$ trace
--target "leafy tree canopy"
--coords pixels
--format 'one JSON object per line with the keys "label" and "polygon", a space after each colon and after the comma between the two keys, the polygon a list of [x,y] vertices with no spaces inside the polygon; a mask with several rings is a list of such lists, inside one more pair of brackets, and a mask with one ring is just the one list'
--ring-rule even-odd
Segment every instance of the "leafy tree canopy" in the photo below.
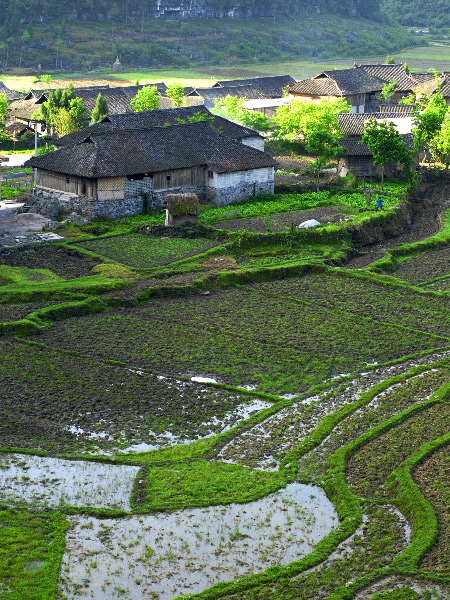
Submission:
{"label": "leafy tree canopy", "polygon": [[182,106],[184,96],[185,92],[185,89],[183,85],[177,81],[176,81],[169,85],[166,91],[167,95],[172,101],[172,105],[174,108]]}
{"label": "leafy tree canopy", "polygon": [[157,93],[157,86],[146,86],[139,90],[135,97],[131,99],[130,103],[132,108],[134,112],[138,112],[148,110],[152,110],[159,109],[159,96]]}
{"label": "leafy tree canopy", "polygon": [[100,121],[107,116],[108,112],[108,106],[106,101],[100,92],[97,97],[96,104],[92,113],[91,118],[90,124],[94,124]]}

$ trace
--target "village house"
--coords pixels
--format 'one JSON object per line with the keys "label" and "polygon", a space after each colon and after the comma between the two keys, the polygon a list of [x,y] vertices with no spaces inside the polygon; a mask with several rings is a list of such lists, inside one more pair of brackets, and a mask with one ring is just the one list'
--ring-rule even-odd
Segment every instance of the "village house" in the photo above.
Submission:
{"label": "village house", "polygon": [[264,150],[264,138],[254,130],[213,114],[204,106],[184,107],[147,111],[141,111],[136,113],[118,114],[110,114],[101,121],[97,123],[60,138],[55,143],[55,148],[60,148],[77,144],[91,134],[96,133],[116,130],[158,127],[165,127],[169,125],[185,124],[190,122],[190,119],[203,118],[209,119],[210,125],[218,132],[237,142],[247,145],[262,151]]}
{"label": "village house", "polygon": [[[418,84],[418,81],[411,75],[406,72],[403,63],[393,64],[379,64],[366,64],[356,65],[353,67],[363,69],[367,74],[380,80],[385,84],[395,82],[395,91],[389,100],[389,105],[396,105],[403,98],[408,96],[414,91]],[[385,102],[385,101],[380,99],[380,101]]]}
{"label": "village house", "polygon": [[207,121],[183,125],[109,131],[91,134],[78,144],[64,147],[54,152],[31,158],[25,165],[35,168],[37,183],[30,200],[31,210],[53,218],[61,214],[77,213],[88,219],[103,217],[114,218],[135,214],[163,205],[166,193],[195,193],[201,201],[211,201],[220,206],[239,201],[254,195],[274,192],[274,161],[265,153],[217,133]]}
{"label": "village house", "polygon": [[[366,145],[362,143],[360,136],[355,136],[342,139],[338,142],[346,150],[346,155],[341,158],[338,165],[338,173],[342,176],[346,176],[351,170],[357,177],[371,177],[375,175],[381,175],[382,168],[381,165],[375,165],[373,161],[373,154]],[[395,177],[402,168],[398,166],[391,163],[385,163],[385,177]],[[413,148],[413,134],[409,133],[402,136],[404,142],[411,151]],[[419,153],[416,153],[416,165],[419,165]]]}
{"label": "village house", "polygon": [[341,113],[337,115],[338,124],[340,129],[345,136],[350,137],[361,136],[368,121],[374,119],[378,122],[393,123],[400,134],[412,133],[413,125],[411,112],[408,114],[403,114],[400,112],[378,112],[376,113]]}
{"label": "village house", "polygon": [[377,110],[379,103],[378,97],[384,82],[377,77],[370,74],[360,67],[353,67],[348,69],[325,71],[313,77],[299,81],[287,88],[289,97],[306,102],[310,101],[317,102],[325,99],[330,100],[338,98],[344,98],[350,106],[353,113],[373,112]]}

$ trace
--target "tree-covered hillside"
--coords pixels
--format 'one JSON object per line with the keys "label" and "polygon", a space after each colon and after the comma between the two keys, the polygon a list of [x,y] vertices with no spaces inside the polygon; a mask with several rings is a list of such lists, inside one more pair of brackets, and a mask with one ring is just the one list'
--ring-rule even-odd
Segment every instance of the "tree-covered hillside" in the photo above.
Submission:
{"label": "tree-covered hillside", "polygon": [[3,0],[4,9],[0,14],[0,69],[22,67],[36,70],[39,63],[44,70],[56,69],[83,70],[110,66],[118,55],[123,65],[137,68],[266,62],[324,58],[386,55],[416,43],[416,39],[400,26],[386,22],[377,1],[370,3],[360,0],[317,0],[313,3],[303,0],[160,0],[82,0],[72,4],[50,0]]}
{"label": "tree-covered hillside", "polygon": [[386,13],[390,15],[404,25],[416,27],[425,26],[436,28],[450,27],[450,13],[448,0],[423,0],[420,3],[415,0],[381,0],[382,6]]}

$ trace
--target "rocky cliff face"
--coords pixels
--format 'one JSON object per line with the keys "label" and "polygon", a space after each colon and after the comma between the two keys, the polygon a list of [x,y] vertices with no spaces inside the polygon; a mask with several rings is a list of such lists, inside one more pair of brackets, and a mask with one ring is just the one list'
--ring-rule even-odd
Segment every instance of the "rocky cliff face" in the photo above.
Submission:
{"label": "rocky cliff face", "polygon": [[270,0],[257,0],[250,2],[235,1],[211,2],[207,0],[156,0],[154,8],[150,7],[147,9],[148,17],[171,19],[202,18],[247,18],[270,17],[274,17],[274,3]]}

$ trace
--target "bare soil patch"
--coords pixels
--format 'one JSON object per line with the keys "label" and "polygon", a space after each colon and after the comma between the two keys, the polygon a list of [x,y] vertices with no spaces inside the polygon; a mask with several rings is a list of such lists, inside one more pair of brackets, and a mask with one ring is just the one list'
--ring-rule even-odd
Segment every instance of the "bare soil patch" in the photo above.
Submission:
{"label": "bare soil patch", "polygon": [[14,248],[4,248],[0,249],[0,264],[7,265],[13,267],[26,267],[32,269],[48,269],[60,277],[67,279],[71,279],[94,274],[91,269],[102,261],[98,259],[85,257],[74,250],[69,250],[60,246],[48,244],[41,244],[39,245],[27,245]]}

